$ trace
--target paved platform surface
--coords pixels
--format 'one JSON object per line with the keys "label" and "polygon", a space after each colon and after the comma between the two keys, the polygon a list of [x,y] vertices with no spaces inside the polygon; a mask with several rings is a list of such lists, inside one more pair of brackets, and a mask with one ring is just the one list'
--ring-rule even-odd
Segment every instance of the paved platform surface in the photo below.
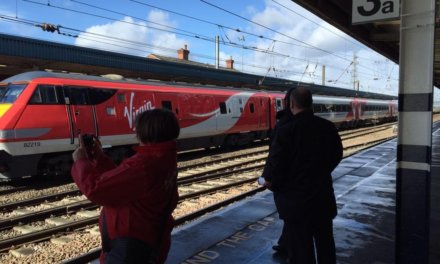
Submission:
{"label": "paved platform surface", "polygon": [[431,210],[430,217],[431,215],[430,224],[430,263],[440,263],[440,122],[438,122],[433,126],[432,149],[431,179]]}
{"label": "paved platform surface", "polygon": [[[359,153],[343,160],[333,173],[334,186],[338,207],[338,215],[334,221],[334,229],[337,252],[337,262],[343,264],[381,264],[394,263],[395,201],[395,163],[397,140],[392,140]],[[198,220],[173,230],[171,249],[166,264],[173,264],[181,263],[188,264],[213,263],[231,264],[266,263],[264,264],[285,263],[285,259],[274,253],[272,247],[276,242],[281,231],[282,223],[278,218],[271,191],[266,191],[205,216]],[[433,126],[433,140],[431,184],[431,233],[430,263],[440,263],[440,203],[440,122]]]}
{"label": "paved platform surface", "polygon": [[[395,181],[395,171],[396,139],[359,153],[343,160],[333,173],[334,186],[339,212],[334,221],[334,230],[337,249],[337,257],[338,263],[394,263]],[[177,229],[173,232],[172,245],[167,262],[171,264],[180,263],[192,264],[197,263],[285,263],[285,259],[277,254],[273,254],[272,245],[276,244],[282,225],[275,208],[271,191],[266,191]]]}

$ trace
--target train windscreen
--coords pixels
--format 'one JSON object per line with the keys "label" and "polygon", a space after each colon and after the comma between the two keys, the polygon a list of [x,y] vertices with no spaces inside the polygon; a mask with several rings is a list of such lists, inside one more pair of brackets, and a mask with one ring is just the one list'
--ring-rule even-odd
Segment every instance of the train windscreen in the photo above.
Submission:
{"label": "train windscreen", "polygon": [[18,97],[22,92],[26,86],[26,84],[9,84],[5,86],[0,86],[0,103],[14,103]]}

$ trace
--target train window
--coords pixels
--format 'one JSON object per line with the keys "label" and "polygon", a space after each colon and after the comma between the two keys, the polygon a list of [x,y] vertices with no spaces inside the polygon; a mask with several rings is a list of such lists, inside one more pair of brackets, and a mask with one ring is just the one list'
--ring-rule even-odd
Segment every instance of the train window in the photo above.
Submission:
{"label": "train window", "polygon": [[117,97],[117,101],[121,103],[126,102],[125,95],[126,94],[118,94]]}
{"label": "train window", "polygon": [[89,91],[89,96],[91,104],[96,105],[104,102],[111,98],[117,91],[116,89],[106,89],[94,88],[90,88]]}
{"label": "train window", "polygon": [[332,112],[334,108],[333,105],[325,105],[325,107],[327,111],[328,112]]}
{"label": "train window", "polygon": [[319,113],[322,112],[322,105],[320,104],[314,104],[313,106],[313,110],[315,113]]}
{"label": "train window", "polygon": [[220,102],[219,105],[220,109],[220,113],[223,114],[227,114],[227,111],[225,102]]}
{"label": "train window", "polygon": [[281,110],[282,108],[281,99],[278,99],[277,97],[276,102],[276,106],[277,110]]}
{"label": "train window", "polygon": [[0,103],[14,103],[15,101],[22,92],[26,86],[26,84],[10,84],[6,86],[2,86],[0,89]]}
{"label": "train window", "polygon": [[59,102],[57,96],[56,89],[55,91],[55,86],[47,85],[39,85],[36,90],[35,90],[29,103],[32,104],[58,104]]}
{"label": "train window", "polygon": [[106,110],[107,115],[112,116],[116,116],[116,112],[115,107],[107,107]]}
{"label": "train window", "polygon": [[252,103],[250,103],[249,107],[250,105],[250,113],[254,113],[255,108],[254,110],[254,104]]}
{"label": "train window", "polygon": [[87,93],[88,89],[84,87],[64,87],[63,92],[64,90],[64,97],[69,99],[69,103],[73,105],[87,105],[88,103],[88,95]]}
{"label": "train window", "polygon": [[162,107],[163,109],[167,109],[171,111],[172,111],[172,102],[170,101],[162,101]]}

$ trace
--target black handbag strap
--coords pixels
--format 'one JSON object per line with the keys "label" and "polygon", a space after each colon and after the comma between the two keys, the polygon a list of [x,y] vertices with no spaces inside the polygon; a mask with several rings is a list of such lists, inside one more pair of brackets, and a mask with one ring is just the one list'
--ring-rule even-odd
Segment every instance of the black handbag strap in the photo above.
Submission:
{"label": "black handbag strap", "polygon": [[107,228],[105,212],[104,207],[102,210],[102,227],[101,234],[102,244],[102,248],[103,252],[109,252],[111,249],[110,241],[111,243],[111,241],[109,237]]}

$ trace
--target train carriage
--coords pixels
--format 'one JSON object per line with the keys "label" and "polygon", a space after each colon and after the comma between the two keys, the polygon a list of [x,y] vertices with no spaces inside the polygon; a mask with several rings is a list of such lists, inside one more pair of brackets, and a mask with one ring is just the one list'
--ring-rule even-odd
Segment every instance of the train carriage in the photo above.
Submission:
{"label": "train carriage", "polygon": [[[78,134],[93,134],[98,136],[104,145],[112,146],[117,156],[122,156],[117,147],[135,144],[134,121],[139,113],[152,108],[167,108],[175,113],[181,126],[179,145],[180,150],[227,144],[234,145],[244,144],[255,139],[265,139],[270,128],[270,99],[265,92],[247,90],[227,89],[216,87],[181,85],[150,82],[118,81],[100,77],[42,72],[32,72],[15,76],[4,81],[5,85],[0,85],[2,93],[0,119],[1,120],[0,153],[1,158],[0,173],[7,177],[40,173],[42,168],[53,171],[65,171],[70,165],[70,152],[76,147]],[[22,161],[30,165],[23,169]]]}
{"label": "train carriage", "polygon": [[[0,83],[0,178],[16,178],[30,175],[68,172],[71,165],[71,152],[77,147],[79,134],[93,134],[98,136],[104,145],[110,146],[108,152],[116,162],[121,160],[130,149],[126,147],[136,143],[134,124],[136,116],[146,110],[156,108],[166,108],[175,113],[181,127],[181,133],[178,140],[178,146],[180,150],[218,146],[234,146],[243,145],[257,139],[265,139],[276,124],[276,112],[283,109],[284,92],[266,92],[257,90],[158,82],[148,82],[73,74],[42,72],[28,72],[11,77]],[[344,98],[325,96],[314,96],[314,110],[316,114],[339,124],[354,124],[360,120],[383,117],[387,115],[384,107],[390,102],[377,100],[370,107],[380,107],[378,111],[369,109],[370,105],[366,99]]]}

